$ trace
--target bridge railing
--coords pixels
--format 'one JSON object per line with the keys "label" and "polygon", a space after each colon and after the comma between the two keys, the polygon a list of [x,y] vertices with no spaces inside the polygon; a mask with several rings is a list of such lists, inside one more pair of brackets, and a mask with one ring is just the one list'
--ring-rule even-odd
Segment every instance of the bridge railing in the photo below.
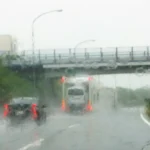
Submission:
{"label": "bridge railing", "polygon": [[82,49],[81,53],[80,51],[79,53],[78,49],[76,53],[74,53],[74,49],[68,49],[68,51],[63,52],[59,50],[51,50],[51,52],[43,53],[43,50],[39,50],[35,53],[33,54],[31,50],[30,53],[27,53],[21,54],[18,56],[20,57],[15,60],[9,59],[5,59],[4,61],[6,65],[24,65],[43,64],[67,64],[80,63],[87,62],[106,63],[112,60],[116,62],[138,62],[149,61],[150,59],[149,50],[150,48],[148,47],[116,47],[118,48],[99,48],[91,49],[91,47],[89,52],[87,48],[86,49]]}

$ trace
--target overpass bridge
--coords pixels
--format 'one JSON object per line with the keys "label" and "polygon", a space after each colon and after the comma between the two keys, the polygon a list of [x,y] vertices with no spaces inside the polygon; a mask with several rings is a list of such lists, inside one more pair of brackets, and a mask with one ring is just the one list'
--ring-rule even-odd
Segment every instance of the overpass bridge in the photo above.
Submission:
{"label": "overpass bridge", "polygon": [[41,53],[45,50],[41,50],[37,52],[39,53],[32,54],[32,49],[29,54],[23,53],[25,54],[20,54],[17,58],[13,59],[12,59],[10,55],[6,55],[9,57],[4,59],[3,60],[3,64],[6,66],[16,70],[24,71],[28,71],[32,72],[34,67],[34,69],[35,73],[41,72],[45,72],[45,76],[49,78],[50,77],[54,77],[58,76],[59,77],[63,75],[73,75],[79,72],[83,73],[87,73],[91,75],[94,74],[102,74],[123,73],[127,73],[138,72],[142,71],[146,69],[148,70],[150,65],[150,55],[149,53],[150,47],[116,47],[112,48],[94,48],[86,49],[88,48],[76,50],[78,51],[80,50],[81,52],[72,53],[73,49],[69,49],[65,51],[60,49],[47,50],[45,53]]}

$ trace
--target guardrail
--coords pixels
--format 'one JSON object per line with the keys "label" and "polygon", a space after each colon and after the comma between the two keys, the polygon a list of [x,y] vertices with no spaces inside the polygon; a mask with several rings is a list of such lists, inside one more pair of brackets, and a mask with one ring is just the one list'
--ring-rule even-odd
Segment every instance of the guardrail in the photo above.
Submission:
{"label": "guardrail", "polygon": [[[111,48],[108,49],[113,51],[107,51],[107,49],[97,48],[90,49],[90,50],[91,52],[88,51],[89,49],[79,49],[83,51],[81,52],[72,53],[71,49],[68,49],[68,52],[60,52],[56,50],[51,51],[51,53],[42,53],[40,52],[33,55],[32,53],[28,54],[24,53],[25,54],[21,54],[15,59],[7,58],[3,59],[3,63],[6,65],[35,65],[39,64],[43,65],[54,64],[54,65],[59,64],[73,64],[82,62],[95,63],[122,62],[126,63],[127,62],[145,62],[150,61],[150,57],[149,52],[150,47],[138,47],[118,48],[118,47],[116,48],[109,49]],[[33,59],[34,57],[34,61],[33,63]]]}

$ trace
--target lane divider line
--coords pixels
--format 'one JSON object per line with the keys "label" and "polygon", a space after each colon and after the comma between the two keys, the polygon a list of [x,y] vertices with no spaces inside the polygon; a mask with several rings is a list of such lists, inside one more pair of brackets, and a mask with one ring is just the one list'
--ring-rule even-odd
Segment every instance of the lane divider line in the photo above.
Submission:
{"label": "lane divider line", "polygon": [[42,146],[41,145],[41,143],[45,140],[41,138],[41,139],[35,141],[19,149],[20,150],[27,150],[32,147]]}
{"label": "lane divider line", "polygon": [[71,128],[79,126],[81,124],[75,124],[68,126],[68,128]]}
{"label": "lane divider line", "polygon": [[149,126],[150,126],[150,122],[144,117],[142,113],[140,113],[140,116],[141,118],[144,122],[145,123]]}
{"label": "lane divider line", "polygon": [[[41,144],[45,139],[42,138],[40,139],[28,144],[18,150],[27,150],[33,147],[41,146]],[[79,126],[81,124],[75,124],[68,126],[68,128],[71,128]]]}

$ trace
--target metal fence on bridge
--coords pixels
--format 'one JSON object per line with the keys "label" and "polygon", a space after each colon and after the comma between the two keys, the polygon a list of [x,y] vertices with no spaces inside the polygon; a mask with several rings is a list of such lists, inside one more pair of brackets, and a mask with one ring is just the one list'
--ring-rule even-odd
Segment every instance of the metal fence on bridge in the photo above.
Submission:
{"label": "metal fence on bridge", "polygon": [[[2,60],[5,60],[3,61],[5,65],[33,65],[40,64],[44,65],[53,64],[70,64],[87,62],[90,63],[106,63],[110,61],[121,62],[146,62],[150,60],[150,58],[149,51],[150,47],[118,47],[114,48],[82,48],[76,49],[76,51],[74,54],[74,49],[58,49],[40,50],[36,50],[35,53],[32,53],[32,50],[28,51],[22,51],[19,55],[18,57],[11,59],[13,58],[9,57]],[[9,55],[11,54],[6,54]]]}

